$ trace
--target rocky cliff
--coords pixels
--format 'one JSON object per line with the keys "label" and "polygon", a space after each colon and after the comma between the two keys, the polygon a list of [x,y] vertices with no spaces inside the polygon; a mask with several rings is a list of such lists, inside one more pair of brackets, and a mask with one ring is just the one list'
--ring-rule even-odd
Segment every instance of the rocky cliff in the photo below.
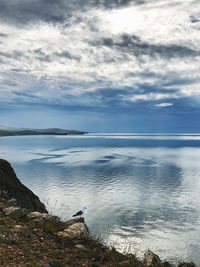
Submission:
{"label": "rocky cliff", "polygon": [[47,211],[44,205],[34,193],[20,182],[11,166],[6,160],[0,159],[0,190],[1,194],[5,195],[6,194],[8,198],[8,199],[13,198],[15,198],[18,205],[23,208],[26,208],[32,211],[35,211],[47,213]]}

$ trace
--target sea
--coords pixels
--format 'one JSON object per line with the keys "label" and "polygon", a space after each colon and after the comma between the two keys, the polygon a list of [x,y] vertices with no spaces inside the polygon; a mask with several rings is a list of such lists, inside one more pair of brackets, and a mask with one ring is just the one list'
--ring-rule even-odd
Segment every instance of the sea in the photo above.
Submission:
{"label": "sea", "polygon": [[83,206],[87,207],[84,217],[92,235],[101,240],[104,244],[124,253],[133,253],[139,258],[143,258],[144,252],[149,249],[158,254],[161,260],[176,264],[179,260],[186,261],[193,261],[200,265],[200,134],[154,134],[112,133],[93,133],[85,135],[57,136],[34,136],[0,137],[0,157],[9,161],[13,167],[19,179],[38,196],[45,204],[49,212],[59,216],[64,220],[71,219],[73,214],[80,210]]}

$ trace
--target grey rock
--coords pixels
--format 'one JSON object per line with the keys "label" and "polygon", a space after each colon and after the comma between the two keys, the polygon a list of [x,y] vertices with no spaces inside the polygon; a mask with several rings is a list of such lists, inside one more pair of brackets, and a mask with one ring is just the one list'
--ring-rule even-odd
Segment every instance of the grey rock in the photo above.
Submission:
{"label": "grey rock", "polygon": [[74,218],[67,221],[63,222],[60,222],[61,229],[62,227],[63,229],[67,228],[72,225],[76,223],[80,222],[84,223],[84,218]]}
{"label": "grey rock", "polygon": [[75,244],[75,248],[76,248],[83,251],[87,251],[88,249],[82,245],[81,244],[77,244],[76,246]]}
{"label": "grey rock", "polygon": [[7,206],[17,206],[17,202],[15,198],[13,198],[7,201]]}
{"label": "grey rock", "polygon": [[[63,238],[78,239],[85,239],[89,238],[89,232],[87,227],[82,218],[80,223],[80,219],[74,219],[72,220],[65,222],[65,226],[69,226],[64,229],[64,230],[57,233],[57,235]],[[62,225],[62,222],[61,223]]]}
{"label": "grey rock", "polygon": [[85,223],[78,222],[80,223],[76,223],[70,226],[66,229],[64,229],[64,232],[68,233],[72,238],[87,238],[89,237],[89,233],[87,228],[85,224]]}
{"label": "grey rock", "polygon": [[18,232],[24,231],[26,228],[20,225],[14,225],[14,229]]}
{"label": "grey rock", "polygon": [[28,220],[30,220],[41,226],[45,224],[46,222],[50,222],[55,225],[59,224],[60,220],[60,218],[56,216],[49,214],[37,212],[32,212],[28,214],[27,215]]}
{"label": "grey rock", "polygon": [[42,213],[35,211],[37,212],[31,212],[28,214],[27,215],[28,220],[37,221],[35,222],[43,221],[46,214],[47,213]]}
{"label": "grey rock", "polygon": [[13,207],[4,208],[3,210],[6,216],[8,216],[15,219],[19,219],[23,217],[30,212],[28,211],[30,210],[24,209],[22,209],[18,207],[15,207],[11,206]]}
{"label": "grey rock", "polygon": [[11,199],[10,198],[10,196],[8,192],[4,190],[0,190],[0,198],[7,200]]}
{"label": "grey rock", "polygon": [[145,252],[144,257],[144,262],[146,265],[147,266],[152,266],[161,265],[162,263],[158,255],[154,254],[152,251],[148,250],[149,251]]}
{"label": "grey rock", "polygon": [[66,232],[62,231],[60,231],[56,233],[57,235],[58,236],[62,238],[70,238],[71,239],[72,238],[70,234]]}

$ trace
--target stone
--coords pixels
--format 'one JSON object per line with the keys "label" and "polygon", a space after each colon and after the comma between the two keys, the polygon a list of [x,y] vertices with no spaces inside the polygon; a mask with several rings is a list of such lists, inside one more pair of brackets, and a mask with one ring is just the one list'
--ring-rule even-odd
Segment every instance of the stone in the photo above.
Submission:
{"label": "stone", "polygon": [[16,206],[17,204],[17,202],[15,198],[11,198],[13,199],[8,200],[6,204],[8,205],[6,206]]}
{"label": "stone", "polygon": [[28,218],[32,220],[43,217],[43,213],[37,212],[29,212],[31,213],[27,214],[27,218]]}
{"label": "stone", "polygon": [[187,262],[179,262],[177,266],[178,267],[197,267],[197,265],[193,262],[185,263]]}
{"label": "stone", "polygon": [[80,222],[84,223],[84,218],[74,218],[72,219],[71,219],[67,221],[63,222],[64,221],[60,221],[60,227],[61,229],[65,229],[74,224]]}
{"label": "stone", "polygon": [[60,222],[60,218],[59,217],[54,215],[49,214],[47,215],[46,216],[46,220],[56,225]]}
{"label": "stone", "polygon": [[0,190],[0,198],[4,199],[5,200],[9,200],[10,198],[10,196],[8,192],[4,190]]}
{"label": "stone", "polygon": [[55,225],[59,224],[60,220],[60,218],[56,216],[49,214],[37,212],[32,212],[28,214],[27,215],[28,220],[30,220],[36,223],[41,226],[45,224],[46,222],[50,222]]}
{"label": "stone", "polygon": [[162,263],[158,255],[154,254],[152,251],[148,250],[149,251],[145,252],[144,257],[144,262],[146,265],[147,266],[152,266],[161,265]]}
{"label": "stone", "polygon": [[44,205],[34,193],[20,182],[11,166],[6,160],[0,159],[0,197],[8,199],[15,198],[17,203],[20,207],[28,209],[32,211],[37,211],[41,212],[48,213]]}
{"label": "stone", "polygon": [[24,230],[24,227],[20,225],[14,225],[14,229],[17,231],[19,231],[19,232]]}
{"label": "stone", "polygon": [[70,234],[66,233],[68,232],[61,231],[56,233],[59,237],[64,238],[71,238]]}
{"label": "stone", "polygon": [[89,250],[87,248],[80,244],[78,244],[74,247],[81,250],[85,251]]}
{"label": "stone", "polygon": [[17,219],[24,217],[24,216],[30,211],[26,209],[22,209],[18,207],[16,207],[10,206],[12,207],[4,208],[3,210],[6,216],[8,216],[12,218]]}
{"label": "stone", "polygon": [[64,238],[69,238],[73,239],[82,238],[86,238],[86,240],[89,236],[89,234],[87,226],[86,227],[85,223],[79,222],[77,222],[71,225],[67,228],[66,228],[62,231],[58,232],[57,235]]}
{"label": "stone", "polygon": [[87,239],[89,237],[89,233],[87,228],[85,224],[86,223],[84,223],[78,222],[80,223],[76,223],[70,226],[66,229],[64,229],[64,232],[68,233],[72,238],[85,238]]}

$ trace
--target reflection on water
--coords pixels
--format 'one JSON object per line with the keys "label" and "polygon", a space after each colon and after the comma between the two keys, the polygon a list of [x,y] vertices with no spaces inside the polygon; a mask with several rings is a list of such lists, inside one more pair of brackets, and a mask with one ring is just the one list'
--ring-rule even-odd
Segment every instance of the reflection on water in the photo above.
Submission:
{"label": "reflection on water", "polygon": [[68,219],[83,206],[87,206],[86,220],[93,235],[100,235],[107,244],[114,244],[117,249],[123,252],[135,252],[138,256],[142,256],[145,250],[149,249],[159,254],[162,259],[175,262],[180,259],[199,263],[200,237],[200,166],[199,162],[200,156],[200,135],[158,136],[115,135],[99,135],[67,137],[42,136],[30,137],[9,137],[0,139],[1,157],[10,161],[14,167],[18,177],[44,201],[50,211],[59,215],[64,219]]}

